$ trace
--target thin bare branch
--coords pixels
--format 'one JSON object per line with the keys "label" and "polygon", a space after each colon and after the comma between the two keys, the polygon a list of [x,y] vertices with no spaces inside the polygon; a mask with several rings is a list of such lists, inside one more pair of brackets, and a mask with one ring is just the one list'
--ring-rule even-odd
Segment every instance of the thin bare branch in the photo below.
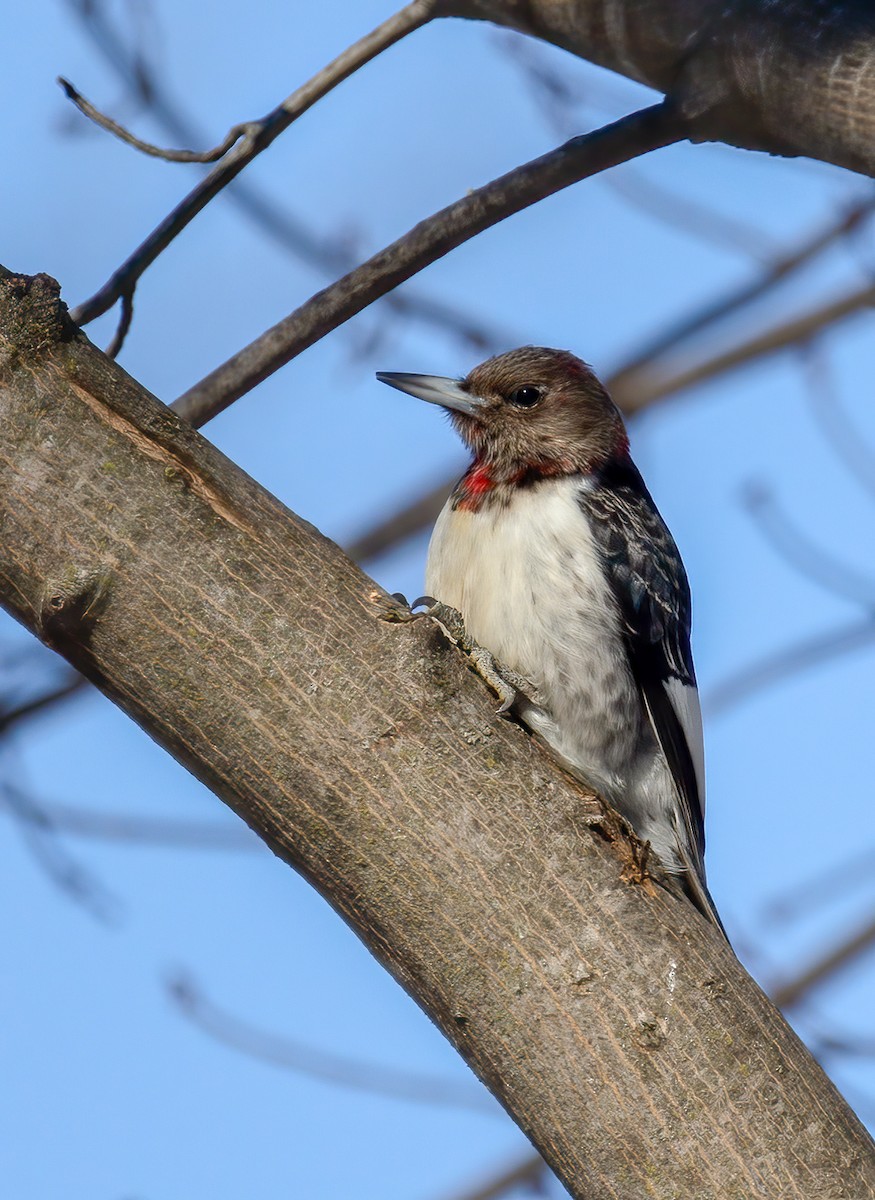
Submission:
{"label": "thin bare branch", "polygon": [[248,164],[315,103],[353,73],[384,50],[440,13],[440,0],[414,0],[341,54],[260,121],[249,124],[245,135],[222,160],[158,226],[94,296],[71,311],[72,320],[81,326],[101,315],[126,293],[132,294],[137,281],[156,258],[209,202],[239,174]]}
{"label": "thin bare branch", "polygon": [[603,182],[620,196],[625,202],[667,226],[724,250],[737,254],[741,253],[762,265],[775,259],[776,248],[771,238],[761,231],[737,218],[716,211],[694,200],[691,196],[667,187],[628,166],[624,171],[604,178]]}
{"label": "thin bare branch", "polygon": [[853,889],[872,882],[872,865],[875,860],[875,843],[870,845],[813,876],[809,875],[799,884],[787,889],[766,904],[762,911],[763,919],[770,923],[787,923],[798,920],[813,910],[822,908],[827,900],[831,902],[841,900]]}
{"label": "thin bare branch", "polygon": [[190,976],[177,975],[168,982],[168,993],[183,1014],[203,1031],[220,1042],[263,1062],[331,1084],[405,1101],[445,1107],[460,1108],[487,1115],[500,1116],[502,1112],[486,1091],[477,1086],[362,1062],[327,1052],[315,1050],[308,1045],[262,1031],[223,1010],[208,1000]]}
{"label": "thin bare branch", "polygon": [[424,221],[343,278],[317,294],[181,396],[172,407],[197,427],[202,425],[294,357],[380,297],[466,241],[509,216],[574,183],[657,148],[685,138],[686,121],[665,102],[640,111],[589,134],[580,136],[474,191]]}
{"label": "thin bare branch", "polygon": [[121,310],[118,325],[115,333],[105,352],[109,358],[116,358],[122,349],[133,319],[133,300],[134,288],[132,287],[121,295]]}
{"label": "thin bare branch", "polygon": [[835,974],[851,964],[875,945],[875,919],[871,919],[844,940],[831,947],[819,958],[814,961],[796,977],[768,989],[774,1003],[783,1010],[797,1005],[809,992]]}
{"label": "thin bare branch", "polygon": [[[169,94],[152,67],[144,59],[140,42],[130,51],[116,28],[108,18],[105,5],[67,0],[68,8],[80,18],[86,31],[105,60],[172,137],[193,143],[202,139],[192,120]],[[264,192],[239,176],[227,189],[225,194],[249,220],[284,250],[309,266],[332,276],[349,271],[356,263],[338,240],[319,235]],[[384,298],[383,303],[399,317],[423,322],[461,340],[464,345],[490,354],[517,343],[522,339],[456,307],[406,288]]]}
{"label": "thin bare branch", "polygon": [[[89,4],[88,0],[67,0],[67,6],[82,20],[84,27],[108,63],[173,137],[197,143],[199,135],[191,120],[162,86],[155,73],[144,61],[140,45],[130,51],[107,16],[106,6]],[[316,234],[296,217],[245,179],[237,178],[228,188],[226,195],[260,229],[286,251],[310,266],[333,276],[352,269],[355,263],[336,241]],[[466,346],[492,353],[520,343],[520,338],[456,307],[407,289],[385,297],[383,303],[403,319],[419,320],[461,340]]]}
{"label": "thin bare branch", "polygon": [[823,433],[846,467],[870,494],[875,494],[875,450],[867,444],[848,416],[841,402],[836,381],[823,348],[814,343],[803,347],[801,357],[804,366],[812,409]]}
{"label": "thin bare branch", "polygon": [[[687,236],[699,238],[723,249],[741,253],[762,262],[769,262],[776,257],[776,247],[772,239],[755,227],[735,217],[719,213],[683,193],[656,182],[627,166],[623,171],[606,175],[602,181],[632,206]],[[520,69],[548,126],[557,137],[568,138],[586,121],[586,110],[591,107],[591,90],[584,91],[571,73],[560,71],[552,60],[546,61],[542,46],[515,37],[501,39],[500,43],[505,53]]]}
{"label": "thin bare branch", "polygon": [[771,290],[810,263],[837,241],[859,229],[875,210],[875,195],[869,195],[853,204],[836,220],[832,220],[790,252],[774,261],[754,280],[697,309],[693,315],[671,324],[653,339],[646,343],[614,372],[609,384],[616,393],[634,392],[635,377],[651,366],[652,362],[705,329],[759,300]]}
{"label": "thin bare branch", "polygon": [[437,487],[430,489],[412,503],[372,527],[346,547],[346,551],[356,562],[366,562],[376,557],[386,549],[421,531],[433,521],[443,505],[453,485],[451,481],[443,481]]}
{"label": "thin bare branch", "polygon": [[[240,823],[229,825],[134,816],[122,813],[110,813],[69,805],[39,801],[39,822],[44,829],[53,833],[119,843],[189,850],[251,851],[260,850],[260,842]],[[8,798],[0,791],[0,806],[12,811]],[[32,805],[38,803],[31,798]]]}
{"label": "thin bare branch", "polygon": [[838,1035],[825,1032],[818,1032],[813,1036],[806,1037],[806,1043],[819,1061],[828,1056],[859,1057],[875,1057],[875,1038],[864,1035]]}
{"label": "thin bare branch", "polygon": [[66,896],[103,923],[111,923],[117,918],[119,909],[118,901],[96,878],[73,859],[60,844],[50,821],[38,802],[24,790],[5,781],[0,784],[0,801],[13,817],[34,860],[53,884]]}
{"label": "thin bare branch", "polygon": [[139,138],[119,123],[99,110],[80,93],[71,82],[63,77],[58,77],[57,82],[80,112],[101,128],[143,153],[169,162],[210,164],[220,159],[243,137],[253,138],[258,131],[257,123],[241,123],[232,127],[222,142],[207,151],[178,150],[163,148]]}
{"label": "thin bare branch", "polygon": [[65,700],[82,690],[88,685],[88,681],[81,675],[71,672],[65,680],[58,686],[5,712],[0,712],[0,735],[5,733],[16,724]]}
{"label": "thin bare branch", "polygon": [[779,504],[772,490],[762,482],[750,482],[742,494],[742,501],[757,528],[777,555],[799,573],[833,595],[850,600],[875,615],[875,579],[858,572],[812,541],[799,526]]}
{"label": "thin bare branch", "polygon": [[529,1153],[519,1162],[510,1167],[504,1167],[492,1178],[472,1188],[454,1194],[452,1200],[495,1200],[514,1189],[524,1189],[537,1194],[544,1194],[544,1182],[549,1174],[549,1169],[539,1154]]}
{"label": "thin bare branch", "polygon": [[842,626],[793,645],[753,664],[732,675],[706,693],[703,705],[706,715],[714,717],[743,702],[758,692],[775,685],[808,669],[875,643],[875,619],[868,617],[863,620]]}
{"label": "thin bare branch", "polygon": [[614,398],[625,412],[635,412],[669,396],[674,397],[696,385],[738,368],[801,344],[821,333],[830,326],[851,316],[860,314],[875,304],[875,286],[867,285],[820,306],[717,354],[672,371],[655,367],[631,375],[615,376],[608,382]]}

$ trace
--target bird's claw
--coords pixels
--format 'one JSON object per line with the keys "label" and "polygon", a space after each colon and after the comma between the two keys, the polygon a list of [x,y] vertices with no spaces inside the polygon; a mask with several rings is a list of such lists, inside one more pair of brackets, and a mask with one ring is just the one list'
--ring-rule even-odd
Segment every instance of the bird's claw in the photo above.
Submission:
{"label": "bird's claw", "polygon": [[452,641],[456,643],[468,657],[474,669],[495,693],[501,702],[495,715],[504,716],[513,709],[521,693],[525,694],[532,687],[518,674],[497,661],[491,653],[472,639],[468,633],[461,613],[452,607],[435,600],[425,614],[437,620]]}
{"label": "bird's claw", "polygon": [[491,653],[472,639],[466,629],[462,615],[457,609],[442,603],[429,596],[421,596],[410,604],[402,593],[393,593],[392,598],[402,607],[389,610],[381,615],[382,619],[393,622],[409,622],[428,616],[437,621],[451,641],[467,655],[474,669],[501,701],[495,715],[504,716],[511,712],[521,695],[529,699],[532,689],[528,681],[496,660]]}
{"label": "bird's claw", "polygon": [[[386,605],[379,615],[379,619],[392,623],[408,623],[421,618],[430,614],[430,609],[436,602],[430,597],[421,597],[409,604],[403,593],[391,593],[390,598],[397,603],[398,607]],[[421,606],[425,606],[426,610],[422,612],[414,611]]]}

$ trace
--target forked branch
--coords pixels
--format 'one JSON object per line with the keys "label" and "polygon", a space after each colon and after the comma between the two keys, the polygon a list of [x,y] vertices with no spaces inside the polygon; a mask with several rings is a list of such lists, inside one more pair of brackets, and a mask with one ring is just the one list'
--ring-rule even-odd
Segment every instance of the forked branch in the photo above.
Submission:
{"label": "forked branch", "polygon": [[[231,138],[232,131],[217,150],[231,139],[231,148],[218,164],[156,228],[95,295],[71,311],[72,320],[81,326],[102,315],[124,295],[132,296],[137,281],[156,258],[186,227],[197,214],[259,154],[316,102],[378,54],[440,13],[440,0],[413,0],[409,4],[341,54],[260,121],[245,123],[234,128],[243,135]],[[121,136],[121,127],[103,120],[104,127]],[[129,135],[125,139],[136,145],[138,140]],[[194,157],[187,161],[210,161]],[[87,114],[95,119],[94,110]]]}

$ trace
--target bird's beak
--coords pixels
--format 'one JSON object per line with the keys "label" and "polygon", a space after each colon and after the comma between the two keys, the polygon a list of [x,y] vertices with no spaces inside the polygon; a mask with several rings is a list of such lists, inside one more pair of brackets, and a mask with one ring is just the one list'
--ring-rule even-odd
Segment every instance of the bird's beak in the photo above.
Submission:
{"label": "bird's beak", "polygon": [[483,407],[485,402],[480,398],[463,390],[458,380],[445,377],[394,372],[377,372],[377,379],[403,392],[447,409],[471,415]]}

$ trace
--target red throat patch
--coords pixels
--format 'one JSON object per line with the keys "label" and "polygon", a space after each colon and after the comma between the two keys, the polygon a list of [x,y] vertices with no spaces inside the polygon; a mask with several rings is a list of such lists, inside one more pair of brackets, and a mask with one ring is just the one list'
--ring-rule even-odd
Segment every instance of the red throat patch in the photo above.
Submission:
{"label": "red throat patch", "polygon": [[495,488],[495,482],[487,465],[481,462],[474,462],[462,479],[459,486],[460,497],[457,507],[467,511],[477,511],[481,506],[484,496]]}

